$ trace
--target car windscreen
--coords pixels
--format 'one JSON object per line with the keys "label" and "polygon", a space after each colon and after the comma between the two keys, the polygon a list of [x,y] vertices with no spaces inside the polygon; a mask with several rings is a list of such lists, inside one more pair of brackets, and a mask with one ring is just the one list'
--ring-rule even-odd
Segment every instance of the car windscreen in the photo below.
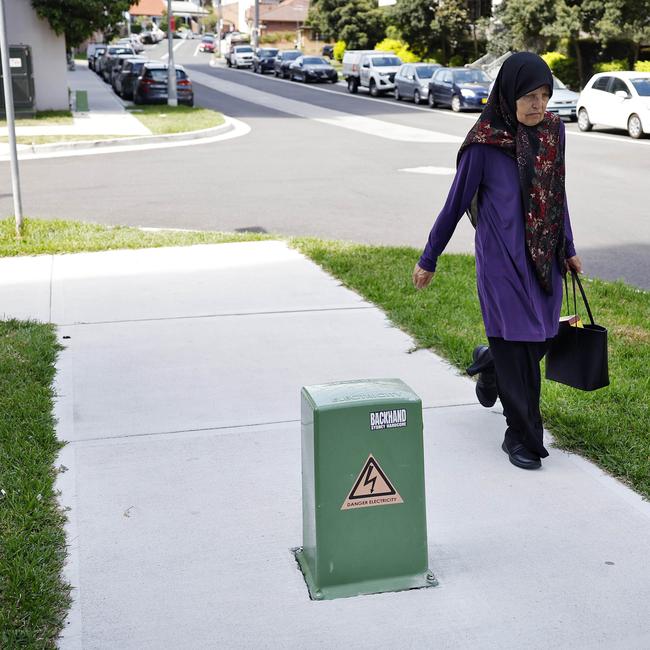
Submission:
{"label": "car windscreen", "polygon": [[239,46],[234,49],[238,53],[248,53],[253,52],[253,48],[246,46]]}
{"label": "car windscreen", "polygon": [[285,60],[293,60],[303,55],[299,52],[287,52],[283,53],[282,58]]}
{"label": "car windscreen", "polygon": [[650,78],[641,77],[639,78],[633,78],[629,79],[639,95],[646,97],[650,97]]}
{"label": "car windscreen", "polygon": [[215,40],[214,37],[209,36],[205,36],[202,38],[202,42],[213,43],[214,43]]}
{"label": "car windscreen", "polygon": [[328,65],[328,62],[323,59],[324,58],[316,57],[306,57],[304,58],[303,59],[303,63],[307,65]]}
{"label": "car windscreen", "polygon": [[489,83],[490,79],[482,70],[467,69],[465,70],[458,70],[453,72],[455,83]]}
{"label": "car windscreen", "polygon": [[134,51],[130,48],[125,48],[119,47],[121,48],[109,48],[108,52],[112,55],[129,54],[134,54]]}
{"label": "car windscreen", "polygon": [[259,53],[260,58],[261,57],[274,57],[277,55],[278,51],[277,49],[261,49]]}
{"label": "car windscreen", "polygon": [[399,66],[401,63],[400,59],[396,57],[387,56],[385,57],[372,57],[373,66],[378,67],[382,67]]}
{"label": "car windscreen", "polygon": [[431,78],[433,74],[437,68],[436,66],[419,66],[415,68],[417,76],[422,79]]}
{"label": "car windscreen", "polygon": [[[147,78],[151,78],[156,82],[167,82],[168,69],[156,68],[154,69],[149,69],[146,74]],[[186,73],[181,70],[176,70],[176,76],[177,80],[184,79],[186,78]]]}
{"label": "car windscreen", "polygon": [[553,77],[554,81],[553,84],[553,88],[556,89],[567,89],[566,85],[565,85],[562,81],[555,77]]}
{"label": "car windscreen", "polygon": [[144,62],[133,62],[131,65],[131,73],[137,74],[139,75],[144,65]]}

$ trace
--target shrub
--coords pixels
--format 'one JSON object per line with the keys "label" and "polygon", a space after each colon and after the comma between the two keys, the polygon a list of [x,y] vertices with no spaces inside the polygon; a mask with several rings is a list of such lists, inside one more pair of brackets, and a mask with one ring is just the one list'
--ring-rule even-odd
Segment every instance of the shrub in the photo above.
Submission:
{"label": "shrub", "polygon": [[140,34],[142,31],[142,25],[141,25],[137,23],[133,23],[131,26],[131,33],[134,34]]}
{"label": "shrub", "polygon": [[547,63],[553,74],[571,88],[576,89],[580,87],[580,83],[578,77],[577,64],[575,59],[556,51],[541,54],[541,58]]}
{"label": "shrub", "polygon": [[400,40],[392,38],[386,38],[375,45],[374,50],[387,51],[392,52],[401,59],[403,63],[412,63],[421,61],[419,57],[409,50],[409,45],[406,43]]}
{"label": "shrub", "polygon": [[594,73],[604,72],[623,71],[628,69],[628,61],[624,59],[615,59],[609,62],[596,63],[593,67]]}
{"label": "shrub", "polygon": [[278,34],[271,32],[273,33],[263,34],[260,38],[260,43],[263,44],[274,44],[278,42],[279,40]]}
{"label": "shrub", "polygon": [[451,56],[448,63],[449,67],[462,67],[464,64],[464,58],[460,55],[456,54],[456,55]]}
{"label": "shrub", "polygon": [[634,66],[634,70],[638,72],[650,72],[650,61],[637,61]]}
{"label": "shrub", "polygon": [[346,41],[340,40],[335,43],[333,50],[334,59],[338,61],[342,61],[344,53],[346,49]]}

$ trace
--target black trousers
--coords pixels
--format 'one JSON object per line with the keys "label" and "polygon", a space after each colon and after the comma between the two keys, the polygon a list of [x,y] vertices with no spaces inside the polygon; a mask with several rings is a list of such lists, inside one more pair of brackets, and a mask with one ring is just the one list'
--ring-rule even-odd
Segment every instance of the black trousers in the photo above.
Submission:
{"label": "black trousers", "polygon": [[530,451],[544,458],[549,455],[543,444],[543,427],[539,404],[540,400],[541,384],[540,362],[546,353],[548,342],[529,342],[507,341],[502,338],[488,337],[489,345],[495,368],[498,392],[507,422],[507,427],[505,435],[506,445],[511,448],[515,444],[521,443]]}

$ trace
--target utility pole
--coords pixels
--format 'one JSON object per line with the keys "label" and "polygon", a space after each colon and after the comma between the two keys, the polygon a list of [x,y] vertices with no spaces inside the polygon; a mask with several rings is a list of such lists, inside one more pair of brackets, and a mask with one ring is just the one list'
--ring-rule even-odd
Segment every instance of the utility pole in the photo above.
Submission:
{"label": "utility pole", "polygon": [[16,142],[14,106],[10,54],[7,35],[4,0],[0,0],[0,55],[2,62],[2,66],[5,112],[8,130],[8,136],[13,199],[15,219],[16,235],[20,238],[22,231],[23,220],[19,173]]}
{"label": "utility pole", "polygon": [[220,59],[222,52],[221,46],[222,32],[222,7],[221,0],[217,0],[217,54]]}
{"label": "utility pole", "polygon": [[260,21],[259,20],[260,11],[259,13],[259,0],[255,0],[254,5],[254,22],[253,47],[256,49],[259,45],[259,37],[260,39],[259,30],[260,30],[259,25]]}
{"label": "utility pole", "polygon": [[173,25],[172,6],[172,0],[167,0],[168,28],[167,27],[168,45],[168,106],[172,106],[174,107],[178,105],[177,97],[176,74],[174,61],[173,42],[172,23]]}

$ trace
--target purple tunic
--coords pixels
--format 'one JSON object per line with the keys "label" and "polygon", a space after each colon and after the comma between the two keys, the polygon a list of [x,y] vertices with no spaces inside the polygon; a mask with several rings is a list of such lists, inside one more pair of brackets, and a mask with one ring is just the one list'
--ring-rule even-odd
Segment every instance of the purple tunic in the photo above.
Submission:
{"label": "purple tunic", "polygon": [[[460,160],[454,181],[445,204],[434,224],[419,264],[424,270],[434,271],[439,257],[448,243],[458,223],[480,186],[478,206],[478,224],[475,237],[477,288],[487,337],[500,337],[510,341],[540,342],[557,335],[563,292],[563,282],[559,262],[555,259],[552,278],[553,292],[550,296],[541,288],[526,249],[523,209],[516,162],[498,148],[489,145],[473,144],[466,149]],[[565,197],[565,230],[567,258],[575,255],[571,226]]]}

